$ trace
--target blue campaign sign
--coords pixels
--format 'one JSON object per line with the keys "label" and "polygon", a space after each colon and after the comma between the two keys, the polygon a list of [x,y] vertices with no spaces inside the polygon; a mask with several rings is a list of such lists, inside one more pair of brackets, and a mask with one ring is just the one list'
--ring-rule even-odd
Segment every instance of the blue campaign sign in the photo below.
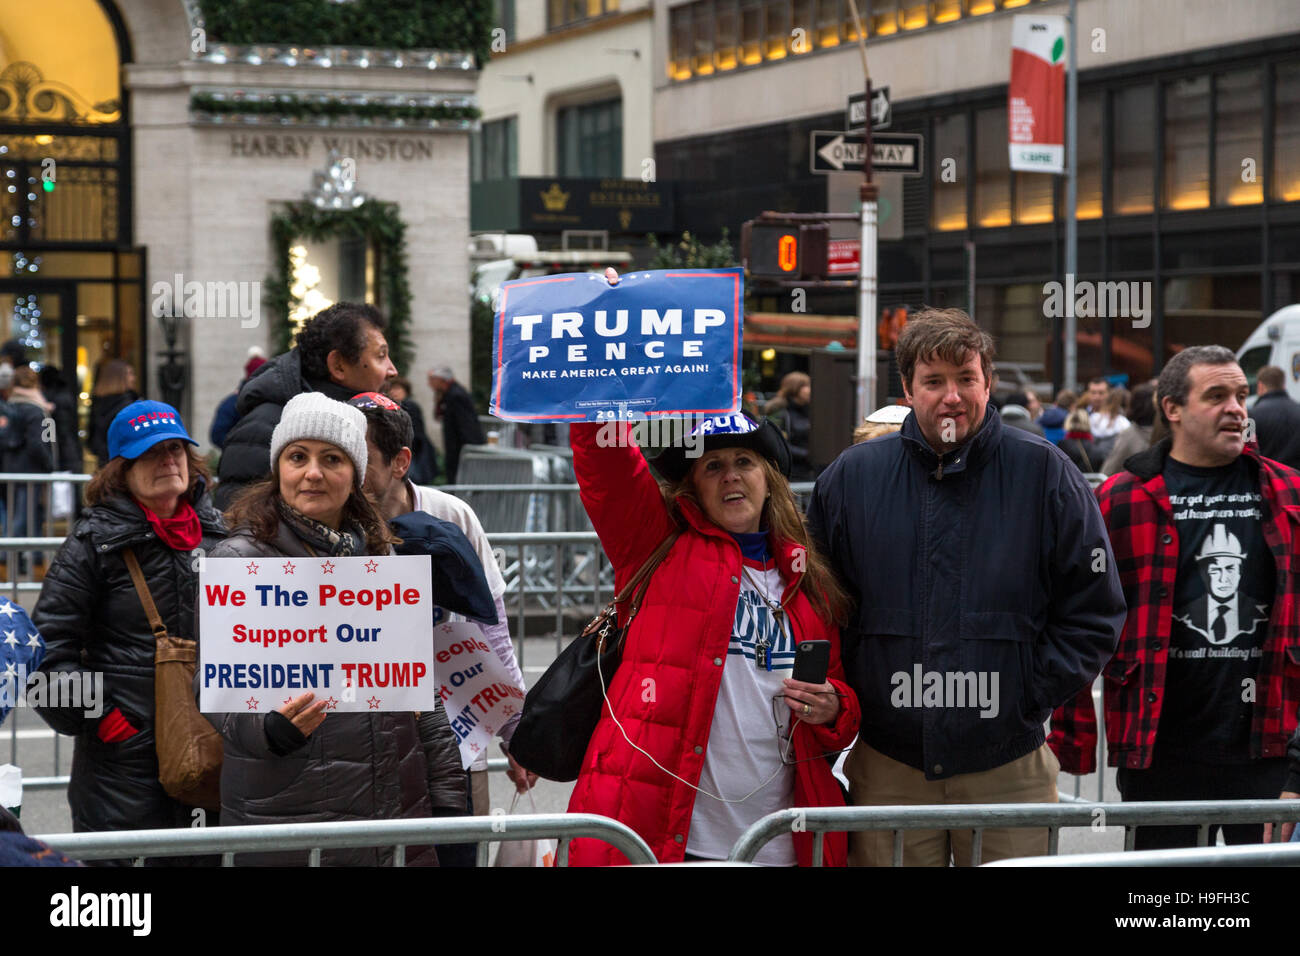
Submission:
{"label": "blue campaign sign", "polygon": [[556,275],[504,282],[495,322],[491,413],[503,419],[529,422],[635,419],[669,415],[733,413],[739,409],[743,276],[741,269],[682,269],[628,273],[613,287],[602,276],[586,273]]}

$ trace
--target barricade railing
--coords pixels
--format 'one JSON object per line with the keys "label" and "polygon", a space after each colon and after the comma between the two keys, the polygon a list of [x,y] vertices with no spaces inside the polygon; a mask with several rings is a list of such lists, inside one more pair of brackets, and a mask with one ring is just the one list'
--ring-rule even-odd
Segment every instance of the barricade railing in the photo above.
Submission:
{"label": "barricade railing", "polygon": [[404,820],[328,822],[38,835],[34,838],[77,860],[131,859],[140,867],[145,858],[222,855],[222,866],[235,866],[235,853],[282,853],[288,851],[309,851],[307,866],[319,866],[322,850],[394,847],[394,866],[405,866],[405,847],[443,844],[551,839],[558,840],[556,866],[567,866],[570,841],[575,838],[598,838],[623,853],[633,864],[656,864],[655,857],[643,839],[623,823],[595,814],[563,814],[428,818]]}
{"label": "barricade railing", "polygon": [[[1124,827],[1124,851],[1133,851],[1136,826],[1198,825],[1198,845],[1207,846],[1210,826],[1218,824],[1262,824],[1300,821],[1300,800],[1228,800],[1220,801],[1164,801],[1119,803],[975,804],[933,806],[893,806],[796,808],[769,814],[751,825],[734,844],[728,860],[751,863],[764,845],[781,835],[805,831],[814,834],[814,866],[822,865],[825,833],[885,830],[893,831],[893,866],[903,865],[903,833],[909,830],[972,830],[972,864],[980,865],[984,830],[1012,828],[1047,828],[1049,857],[1059,853],[1059,835],[1062,828],[1081,827],[1097,830]],[[1280,839],[1280,827],[1274,826],[1273,840]]]}
{"label": "barricade railing", "polygon": [[1237,845],[1212,848],[1189,848],[1086,854],[1049,857],[1029,857],[1008,859],[982,864],[988,867],[1173,867],[1196,866],[1231,867],[1279,866],[1293,867],[1300,866],[1300,843]]}
{"label": "barricade railing", "polygon": [[[21,781],[24,793],[30,791],[35,792],[39,791],[56,790],[66,788],[70,782],[70,775],[25,778]],[[489,758],[487,762],[487,771],[492,772],[503,772],[509,769],[508,761],[504,758]],[[55,735],[57,741],[59,735]]]}

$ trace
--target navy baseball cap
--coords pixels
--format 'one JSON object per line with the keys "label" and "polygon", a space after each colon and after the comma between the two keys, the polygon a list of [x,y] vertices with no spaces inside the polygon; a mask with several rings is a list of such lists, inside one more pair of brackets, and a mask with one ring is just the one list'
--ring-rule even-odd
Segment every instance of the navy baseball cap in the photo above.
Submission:
{"label": "navy baseball cap", "polygon": [[177,438],[193,445],[199,445],[186,431],[176,410],[170,405],[155,401],[141,400],[124,407],[114,418],[108,430],[108,445],[110,458],[122,457],[128,459],[138,458],[159,442]]}

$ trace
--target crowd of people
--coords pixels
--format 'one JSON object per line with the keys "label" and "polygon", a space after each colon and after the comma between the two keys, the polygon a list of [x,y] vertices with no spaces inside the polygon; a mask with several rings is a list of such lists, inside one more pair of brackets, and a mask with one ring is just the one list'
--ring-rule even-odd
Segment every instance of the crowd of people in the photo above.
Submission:
{"label": "crowd of people", "polygon": [[[1044,407],[1032,392],[993,402],[993,340],[960,310],[922,310],[902,328],[895,350],[907,405],[881,408],[860,426],[854,444],[819,473],[805,517],[790,487],[807,466],[809,378],[788,375],[768,420],[742,413],[702,420],[692,438],[647,460],[632,440],[608,441],[599,424],[573,424],[568,431],[581,500],[614,568],[617,590],[645,581],[631,605],[618,607],[622,658],[600,678],[603,701],[568,807],[617,819],[638,832],[661,863],[724,859],[741,832],[764,815],[793,807],[1056,802],[1058,772],[1095,772],[1097,725],[1090,688],[1102,674],[1110,758],[1125,800],[1300,797],[1299,701],[1287,671],[1300,652],[1300,472],[1262,452],[1290,453],[1299,417],[1274,369],[1259,372],[1257,417],[1247,418],[1248,381],[1228,349],[1188,347],[1130,394],[1100,378]],[[85,507],[49,569],[31,620],[45,647],[39,670],[50,678],[103,674],[103,714],[43,706],[42,718],[75,740],[69,802],[76,831],[186,827],[201,808],[209,825],[457,816],[488,811],[485,762],[464,770],[446,712],[332,713],[309,691],[266,713],[206,714],[222,752],[209,803],[172,785],[159,753],[168,706],[155,682],[160,633],[197,642],[198,555],[237,558],[435,554],[474,569],[463,585],[489,648],[523,689],[504,606],[505,582],[477,517],[461,500],[428,486],[419,462],[424,423],[388,356],[383,315],[373,307],[339,302],[307,322],[290,353],[250,357],[225,434],[217,490],[177,410],[139,397],[124,374],[102,396],[103,462],[86,490]],[[907,831],[902,840],[905,865],[968,865],[975,857],[970,830]],[[888,831],[826,835],[826,865],[890,865],[896,852]],[[982,861],[1047,853],[1046,829],[984,829]],[[797,827],[761,850],[759,864],[810,865],[814,836]],[[446,368],[431,372],[445,428],[466,418],[460,387]],[[408,865],[474,865],[472,846],[407,847]],[[1194,845],[1196,827],[1140,827],[1138,847]],[[589,837],[571,844],[573,865],[625,863],[613,847]],[[24,365],[12,374],[10,428],[40,396]],[[510,752],[518,714],[497,732],[518,792],[538,779]],[[388,865],[391,849],[325,852],[326,865]],[[1229,843],[1262,840],[1260,825],[1225,825]],[[251,854],[241,863],[304,863],[306,854]],[[458,455],[448,438],[445,474],[454,481]],[[1085,474],[1113,475],[1094,492]]]}

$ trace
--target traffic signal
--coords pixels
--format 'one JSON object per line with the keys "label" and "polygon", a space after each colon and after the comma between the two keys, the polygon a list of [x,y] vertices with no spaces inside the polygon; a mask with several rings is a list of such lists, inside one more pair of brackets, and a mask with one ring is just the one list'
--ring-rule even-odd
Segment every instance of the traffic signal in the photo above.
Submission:
{"label": "traffic signal", "polygon": [[742,226],[742,258],[751,278],[806,280],[826,277],[829,228],[825,223],[789,223],[750,221]]}

